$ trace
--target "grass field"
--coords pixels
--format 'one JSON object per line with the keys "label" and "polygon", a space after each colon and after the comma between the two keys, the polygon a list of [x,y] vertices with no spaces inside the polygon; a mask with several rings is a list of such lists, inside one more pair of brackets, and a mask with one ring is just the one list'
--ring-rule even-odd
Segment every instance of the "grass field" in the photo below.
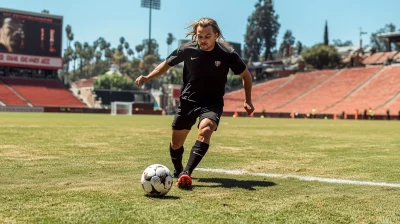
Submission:
{"label": "grass field", "polygon": [[[194,171],[194,190],[184,191],[174,187],[165,198],[151,198],[145,196],[140,184],[140,176],[147,166],[156,163],[164,164],[173,170],[168,151],[172,116],[128,116],[28,113],[0,113],[0,223],[227,223],[400,223],[400,188],[305,181],[292,178],[277,178],[248,175],[233,175],[200,171]],[[283,174],[375,182],[400,183],[400,122],[394,121],[292,120],[284,119],[236,118],[223,118],[212,140],[210,150],[198,167],[203,168],[244,170],[256,173]],[[185,144],[184,163],[196,138],[197,131],[194,127]]]}

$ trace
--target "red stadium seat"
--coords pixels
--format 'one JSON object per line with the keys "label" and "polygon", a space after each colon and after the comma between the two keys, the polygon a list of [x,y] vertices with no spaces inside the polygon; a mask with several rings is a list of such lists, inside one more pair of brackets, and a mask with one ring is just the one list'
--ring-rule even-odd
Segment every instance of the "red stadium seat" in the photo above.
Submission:
{"label": "red stadium seat", "polygon": [[87,106],[71,94],[72,93],[65,89],[58,80],[32,79],[18,78],[2,77],[1,79],[7,84],[13,88],[33,105],[36,106],[61,107],[85,107]]}

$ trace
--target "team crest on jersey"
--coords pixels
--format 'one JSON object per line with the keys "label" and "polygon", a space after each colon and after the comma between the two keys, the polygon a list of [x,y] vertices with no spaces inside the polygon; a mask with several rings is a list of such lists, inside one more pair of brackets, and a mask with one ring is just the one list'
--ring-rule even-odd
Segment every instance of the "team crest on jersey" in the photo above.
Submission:
{"label": "team crest on jersey", "polygon": [[218,67],[220,66],[221,62],[222,61],[215,61],[215,66]]}

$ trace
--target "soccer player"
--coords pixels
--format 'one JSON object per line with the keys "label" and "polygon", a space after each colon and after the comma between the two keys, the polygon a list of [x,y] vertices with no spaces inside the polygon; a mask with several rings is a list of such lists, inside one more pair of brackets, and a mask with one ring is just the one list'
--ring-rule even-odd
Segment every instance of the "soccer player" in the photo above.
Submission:
{"label": "soccer player", "polygon": [[[181,45],[173,52],[147,76],[141,76],[136,79],[136,83],[139,87],[145,82],[165,74],[169,68],[178,64],[184,61],[183,76],[183,83],[180,96],[180,104],[172,123],[172,137],[170,147],[170,156],[175,169],[174,176],[178,179],[177,183],[178,187],[185,189],[190,188],[192,183],[191,176],[193,171],[205,155],[208,150],[211,136],[217,129],[223,110],[223,98],[225,91],[225,85],[227,81],[227,75],[230,69],[236,74],[242,77],[245,93],[244,108],[249,115],[254,111],[251,99],[252,79],[248,69],[234,49],[223,44],[219,40],[224,39],[221,31],[216,21],[210,18],[202,18],[194,22],[187,28],[191,31],[186,36],[192,36],[192,41]],[[199,117],[197,140],[192,148],[186,167],[184,168],[182,164],[182,156],[184,152],[183,146],[187,136],[195,122]]]}

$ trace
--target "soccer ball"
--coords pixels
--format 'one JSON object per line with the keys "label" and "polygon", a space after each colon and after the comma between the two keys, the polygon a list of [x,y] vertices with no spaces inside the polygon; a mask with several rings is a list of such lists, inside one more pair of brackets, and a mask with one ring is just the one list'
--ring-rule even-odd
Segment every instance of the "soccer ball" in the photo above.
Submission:
{"label": "soccer ball", "polygon": [[165,195],[169,192],[172,187],[173,183],[173,178],[171,174],[169,169],[165,166],[160,164],[153,164],[145,169],[143,173],[141,178],[141,182],[143,189],[148,195],[153,196],[161,196]]}

